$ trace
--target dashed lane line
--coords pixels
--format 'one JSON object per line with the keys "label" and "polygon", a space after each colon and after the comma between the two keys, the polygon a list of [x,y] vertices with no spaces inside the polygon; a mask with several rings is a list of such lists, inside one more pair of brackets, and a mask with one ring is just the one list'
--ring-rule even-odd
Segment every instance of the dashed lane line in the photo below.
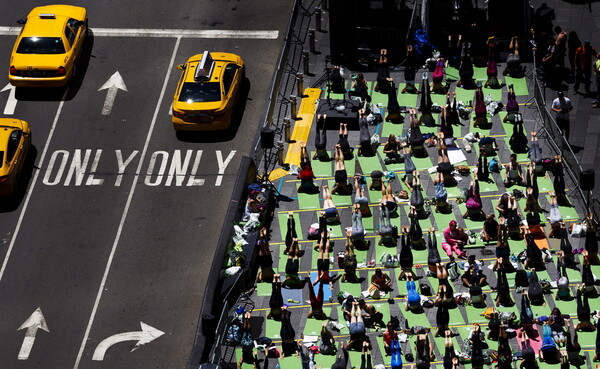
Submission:
{"label": "dashed lane line", "polygon": [[[168,38],[189,38],[226,39],[277,39],[279,36],[279,30],[202,30],[180,29],[146,29],[142,28],[138,29],[132,28],[91,28],[93,36],[108,37],[139,37]],[[0,35],[9,36],[16,36],[21,30],[22,26],[0,26]]]}

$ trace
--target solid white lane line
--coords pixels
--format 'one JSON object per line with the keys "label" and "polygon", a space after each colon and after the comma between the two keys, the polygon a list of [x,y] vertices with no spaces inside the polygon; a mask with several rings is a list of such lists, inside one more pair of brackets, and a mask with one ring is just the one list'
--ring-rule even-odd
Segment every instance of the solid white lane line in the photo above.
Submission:
{"label": "solid white lane line", "polygon": [[5,271],[17,238],[19,232],[32,194],[43,166],[44,160],[57,125],[64,103],[64,95],[60,102],[56,113],[43,150],[37,165],[39,169],[36,170],[27,193],[13,234],[2,265],[0,269],[0,281],[1,281]]}
{"label": "solid white lane line", "polygon": [[81,345],[74,365],[74,369],[78,369],[97,311],[101,299],[104,291],[105,286],[115,253],[118,246],[123,229],[137,184],[139,176],[141,172],[144,161],[158,116],[162,102],[164,97],[171,72],[174,68],[175,58],[182,38],[178,37],[176,41],[172,55],[163,84],[161,91],[149,129],[134,177],[125,206],[112,247],[98,291],[96,298]]}
{"label": "solid white lane line", "polygon": [[[253,39],[277,39],[279,35],[279,31],[275,30],[200,30],[178,29],[144,29],[122,28],[91,28],[93,36],[110,37],[150,37],[173,38],[179,37],[184,38],[210,38]],[[0,26],[0,35],[18,35],[21,29],[21,26],[16,27],[12,26]]]}

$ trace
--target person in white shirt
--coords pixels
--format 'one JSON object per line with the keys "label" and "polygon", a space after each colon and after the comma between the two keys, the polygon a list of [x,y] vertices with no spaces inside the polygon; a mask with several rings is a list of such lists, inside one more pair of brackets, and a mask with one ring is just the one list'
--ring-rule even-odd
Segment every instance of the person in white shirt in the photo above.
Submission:
{"label": "person in white shirt", "polygon": [[556,121],[558,126],[567,142],[569,139],[570,128],[569,115],[573,108],[570,98],[565,97],[563,92],[559,91],[557,94],[557,98],[552,102],[552,110],[557,113],[556,117]]}

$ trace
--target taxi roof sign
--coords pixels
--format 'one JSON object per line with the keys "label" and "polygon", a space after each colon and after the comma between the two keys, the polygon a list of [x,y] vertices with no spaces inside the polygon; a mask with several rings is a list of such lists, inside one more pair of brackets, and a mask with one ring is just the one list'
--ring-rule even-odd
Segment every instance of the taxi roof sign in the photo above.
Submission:
{"label": "taxi roof sign", "polygon": [[212,57],[208,51],[204,51],[203,56],[196,70],[195,76],[195,80],[206,80],[210,79],[211,74],[214,67],[214,61]]}
{"label": "taxi roof sign", "polygon": [[55,14],[51,13],[40,13],[39,16],[40,18],[45,19],[54,19],[56,18]]}

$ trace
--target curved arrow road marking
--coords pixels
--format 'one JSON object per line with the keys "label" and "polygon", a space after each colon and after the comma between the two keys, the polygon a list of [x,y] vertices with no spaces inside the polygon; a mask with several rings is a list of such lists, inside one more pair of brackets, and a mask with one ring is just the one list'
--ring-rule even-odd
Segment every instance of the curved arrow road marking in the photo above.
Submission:
{"label": "curved arrow road marking", "polygon": [[0,92],[3,92],[9,90],[9,96],[6,104],[4,110],[3,114],[8,115],[13,115],[17,104],[16,93],[16,87],[11,85],[9,82]]}
{"label": "curved arrow road marking", "polygon": [[34,343],[38,329],[41,329],[47,332],[49,332],[46,322],[40,307],[38,307],[31,315],[17,330],[27,329],[24,340],[18,355],[18,360],[26,360],[28,359]]}
{"label": "curved arrow road marking", "polygon": [[99,91],[106,89],[108,90],[103,107],[102,111],[102,115],[108,115],[112,112],[112,107],[116,98],[117,92],[120,89],[126,92],[128,91],[123,79],[117,70],[98,90]]}
{"label": "curved arrow road marking", "polygon": [[113,345],[117,343],[136,340],[138,341],[131,351],[132,352],[142,346],[158,338],[165,333],[151,326],[140,321],[142,331],[131,332],[127,332],[116,334],[105,339],[97,346],[94,352],[92,360],[97,361],[103,361],[107,350]]}

